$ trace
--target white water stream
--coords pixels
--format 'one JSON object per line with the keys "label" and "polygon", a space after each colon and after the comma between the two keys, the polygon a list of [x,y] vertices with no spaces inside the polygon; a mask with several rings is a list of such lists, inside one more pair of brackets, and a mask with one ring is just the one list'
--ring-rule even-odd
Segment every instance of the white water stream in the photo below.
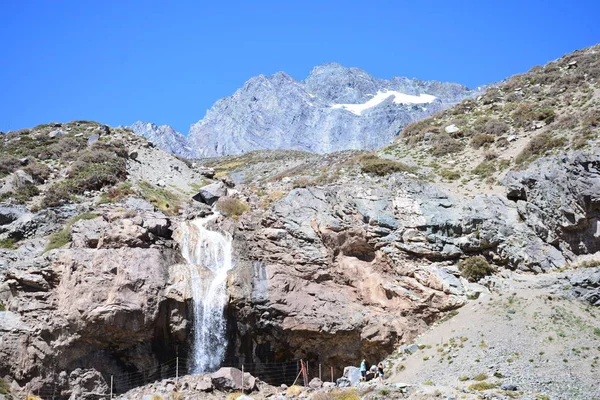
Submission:
{"label": "white water stream", "polygon": [[[193,354],[191,372],[195,374],[216,370],[223,361],[227,345],[226,330],[226,322],[224,316],[224,311],[228,298],[226,287],[227,273],[232,267],[232,239],[230,235],[208,230],[204,225],[217,218],[218,213],[206,218],[189,221],[182,224],[179,234],[182,256],[190,263],[191,283],[194,312],[194,331]],[[208,271],[202,269],[207,267]]]}

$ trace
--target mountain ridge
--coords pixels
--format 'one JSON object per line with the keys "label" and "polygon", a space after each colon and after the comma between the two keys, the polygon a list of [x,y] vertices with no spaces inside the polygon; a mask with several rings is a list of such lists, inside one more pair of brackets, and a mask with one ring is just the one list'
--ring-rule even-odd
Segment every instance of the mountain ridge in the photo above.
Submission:
{"label": "mountain ridge", "polygon": [[[170,127],[157,127],[150,129],[144,123],[137,122],[131,126],[135,133],[145,137],[164,150],[185,157],[209,157],[244,153],[252,150],[283,149],[327,153],[340,150],[371,150],[390,143],[404,126],[447,108],[463,99],[478,94],[482,88],[472,90],[463,85],[436,81],[425,81],[414,78],[394,77],[389,80],[375,78],[362,69],[345,67],[338,63],[326,63],[314,67],[305,79],[299,81],[282,70],[269,76],[261,74],[250,78],[231,95],[218,99],[201,120],[191,125],[188,135],[184,136]],[[410,96],[425,96],[419,101],[410,101]],[[353,103],[366,112],[353,112]],[[379,96],[381,101],[371,102]]]}

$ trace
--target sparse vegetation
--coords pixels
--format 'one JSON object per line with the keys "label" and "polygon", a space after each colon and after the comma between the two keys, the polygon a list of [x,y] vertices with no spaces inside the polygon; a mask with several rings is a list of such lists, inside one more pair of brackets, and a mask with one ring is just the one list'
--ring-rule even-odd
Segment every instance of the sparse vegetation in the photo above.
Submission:
{"label": "sparse vegetation", "polygon": [[533,160],[542,155],[547,151],[564,145],[567,139],[563,138],[556,138],[549,133],[545,132],[537,135],[533,137],[523,150],[518,154],[514,161],[518,164],[522,164]]}
{"label": "sparse vegetation", "polygon": [[397,161],[381,158],[373,154],[368,154],[359,158],[360,167],[363,173],[379,176],[384,176],[392,173],[401,172],[414,172],[414,169],[403,163]]}
{"label": "sparse vegetation", "polygon": [[472,379],[476,381],[483,381],[488,379],[488,376],[486,374],[482,373],[475,375]]}
{"label": "sparse vegetation", "polygon": [[487,390],[494,389],[500,386],[500,384],[496,383],[482,382],[478,382],[473,384],[469,385],[468,389],[471,390],[483,391]]}
{"label": "sparse vegetation", "polygon": [[[356,389],[336,389],[331,392],[319,392],[312,395],[310,399],[317,400],[360,400],[360,397]],[[385,388],[381,390],[386,390]],[[288,392],[288,396],[290,395]]]}
{"label": "sparse vegetation", "polygon": [[124,182],[119,185],[115,187],[111,188],[105,193],[102,194],[99,204],[108,203],[115,203],[131,195],[135,194],[135,193],[130,182]]}
{"label": "sparse vegetation", "polygon": [[234,198],[225,196],[219,199],[216,204],[216,207],[219,212],[224,215],[236,219],[245,213],[250,210],[248,203]]}
{"label": "sparse vegetation", "polygon": [[[10,398],[11,398],[10,385],[4,379],[0,378],[0,395],[6,396]],[[3,311],[5,310],[0,310]]]}
{"label": "sparse vegetation", "polygon": [[44,253],[51,250],[62,247],[71,241],[71,229],[72,225],[78,221],[83,220],[95,219],[99,215],[92,213],[84,213],[70,220],[61,231],[54,233],[50,235],[49,240],[44,251]]}
{"label": "sparse vegetation", "polygon": [[147,182],[143,181],[138,184],[141,191],[142,197],[151,203],[156,207],[168,215],[178,215],[182,201],[181,198],[172,192],[166,189],[155,186]]}
{"label": "sparse vegetation", "polygon": [[475,256],[464,259],[458,263],[458,267],[460,272],[463,277],[472,282],[476,282],[486,276],[492,274],[496,269],[488,263],[483,257]]}
{"label": "sparse vegetation", "polygon": [[73,200],[74,196],[82,194],[86,191],[94,190],[98,190],[105,186],[113,185],[121,181],[126,178],[126,166],[125,159],[127,156],[127,152],[123,145],[118,143],[108,145],[100,142],[97,142],[80,152],[70,168],[66,179],[51,186],[48,190],[42,202],[42,207],[54,207]]}
{"label": "sparse vegetation", "polygon": [[489,134],[483,133],[479,133],[472,137],[470,144],[473,148],[478,149],[484,146],[494,143],[495,139],[495,137]]}
{"label": "sparse vegetation", "polygon": [[14,239],[10,238],[8,238],[0,240],[0,248],[7,249],[15,249],[16,247],[16,242]]}
{"label": "sparse vegetation", "polygon": [[461,177],[460,173],[453,170],[447,169],[443,169],[439,171],[439,175],[443,178],[451,181],[459,179]]}
{"label": "sparse vegetation", "polygon": [[431,154],[436,157],[454,153],[458,152],[464,148],[463,144],[458,141],[447,134],[443,133],[434,136],[431,141],[432,143]]}

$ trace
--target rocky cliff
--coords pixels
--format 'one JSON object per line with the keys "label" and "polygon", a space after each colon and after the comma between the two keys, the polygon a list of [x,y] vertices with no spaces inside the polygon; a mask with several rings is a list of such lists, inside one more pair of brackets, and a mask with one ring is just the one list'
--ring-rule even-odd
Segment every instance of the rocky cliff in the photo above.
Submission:
{"label": "rocky cliff", "polygon": [[476,94],[482,90],[471,90],[459,84],[394,77],[390,81],[375,78],[359,68],[347,68],[335,63],[330,63],[315,67],[305,81],[298,81],[281,71],[271,76],[260,75],[249,80],[231,96],[217,101],[203,119],[192,125],[187,138],[172,128],[139,121],[130,126],[136,134],[143,136],[164,150],[185,157],[210,157],[244,153],[252,150],[285,149],[325,153],[349,149],[375,149],[391,143],[405,125],[420,120]]}
{"label": "rocky cliff", "polygon": [[[503,299],[524,273],[534,286],[540,273],[563,271],[556,294],[568,297],[593,317],[600,297],[598,278],[600,171],[599,128],[595,115],[599,88],[596,80],[598,52],[592,47],[531,73],[530,79],[561,78],[518,88],[518,98],[509,97],[505,86],[407,128],[396,145],[373,152],[345,151],[321,155],[298,151],[261,151],[194,162],[174,157],[129,130],[83,121],[44,125],[4,135],[0,160],[0,375],[15,393],[37,390],[73,399],[106,397],[111,376],[137,377],[136,384],[164,377],[169,360],[189,353],[194,332],[191,267],[181,255],[183,227],[191,221],[219,212],[207,228],[232,235],[234,266],[227,278],[228,303],[225,310],[228,347],[224,362],[251,365],[258,378],[274,363],[302,358],[340,368],[364,358],[381,359],[416,338],[440,318],[484,295]],[[357,88],[318,95],[341,106],[330,111],[354,115],[352,103],[372,100],[360,95],[378,82],[356,76]],[[529,107],[532,97],[554,93],[554,82],[573,82],[551,99],[555,116],[577,113],[570,131],[548,112]],[[465,148],[475,138],[475,126],[498,132],[498,138],[484,146]],[[569,349],[586,347],[594,359],[596,350],[580,340],[576,329],[560,340]],[[287,81],[300,95],[311,79],[299,84],[280,74],[268,79]],[[508,130],[489,119],[477,124],[473,118],[488,113],[507,124]],[[522,381],[532,399],[540,386],[526,380]],[[116,380],[118,391],[128,390],[132,380]],[[586,388],[570,398],[591,398],[593,393]],[[547,301],[549,295],[530,295],[527,301]],[[596,338],[594,327],[587,325],[581,331]],[[405,93],[409,89],[390,85],[384,89]],[[518,138],[520,158],[508,133]],[[439,146],[456,150],[434,155]],[[326,70],[339,66],[324,66],[326,78],[338,79]],[[583,359],[569,368],[588,368]],[[486,163],[471,172],[471,162]],[[437,97],[435,85],[426,90]]]}
{"label": "rocky cliff", "polygon": [[275,149],[288,149],[324,153],[349,149],[374,149],[391,143],[405,125],[424,118],[477,93],[457,84],[402,78],[396,77],[389,81],[374,78],[364,71],[357,68],[346,68],[338,64],[331,63],[315,67],[307,79],[298,81],[281,71],[269,77],[261,75],[251,79],[230,97],[219,100],[198,123],[192,125],[189,135],[190,144],[202,156],[216,156],[245,153],[252,150]]}
{"label": "rocky cliff", "polygon": [[186,137],[171,127],[166,125],[159,126],[153,123],[137,121],[130,127],[136,135],[142,136],[162,150],[184,157],[189,158],[195,157],[196,153],[193,148],[191,148]]}

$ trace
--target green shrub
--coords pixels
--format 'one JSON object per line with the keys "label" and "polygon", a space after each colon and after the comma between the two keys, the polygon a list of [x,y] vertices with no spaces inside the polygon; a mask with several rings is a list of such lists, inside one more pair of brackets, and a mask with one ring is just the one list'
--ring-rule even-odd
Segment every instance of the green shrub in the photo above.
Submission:
{"label": "green shrub", "polygon": [[1,303],[0,304],[0,311],[3,312],[7,310],[5,305]]}
{"label": "green shrub", "polygon": [[460,178],[461,177],[460,173],[453,170],[447,169],[441,169],[443,170],[439,171],[439,175],[443,178],[449,180],[456,180]]}
{"label": "green shrub", "polygon": [[548,107],[540,107],[530,103],[526,103],[519,106],[511,115],[516,126],[523,128],[530,128],[533,123],[538,121],[542,121],[548,124],[553,122],[556,117],[555,111]]}
{"label": "green shrub", "polygon": [[547,151],[564,145],[567,139],[563,138],[555,138],[550,133],[546,132],[534,136],[521,152],[516,156],[515,161],[518,164],[522,164],[533,160],[544,154]]}
{"label": "green shrub", "polygon": [[39,163],[32,160],[27,166],[23,168],[23,171],[30,175],[35,181],[39,183],[43,183],[50,176],[51,172],[50,168],[44,164]]}
{"label": "green shrub", "polygon": [[[10,385],[4,379],[0,378],[0,395],[3,395],[8,397],[11,396]],[[3,311],[5,310],[0,310]]]}
{"label": "green shrub", "polygon": [[169,190],[154,186],[147,182],[144,181],[139,183],[139,188],[140,186],[142,196],[156,207],[168,215],[174,215],[178,214],[181,206],[181,198]]}
{"label": "green shrub", "polygon": [[361,171],[370,175],[383,176],[393,173],[400,172],[414,172],[415,169],[401,162],[387,159],[384,159],[372,154],[368,154],[360,157],[359,160]]}
{"label": "green shrub", "polygon": [[86,191],[93,190],[98,190],[105,186],[115,185],[127,177],[126,164],[127,151],[120,143],[107,145],[98,142],[93,145],[78,153],[77,159],[72,165],[68,174],[68,178],[61,182],[56,183],[49,188],[46,195],[42,201],[42,207],[50,207],[57,206],[74,199],[74,195],[82,194]]}
{"label": "green shrub", "polygon": [[477,256],[473,256],[460,261],[458,265],[459,270],[462,276],[468,280],[472,282],[476,282],[484,277],[492,274],[496,269],[488,263],[483,257]]}
{"label": "green shrub", "polygon": [[473,174],[483,178],[491,176],[496,170],[495,161],[491,160],[492,161],[483,161],[475,167],[472,171]]}
{"label": "green shrub", "polygon": [[14,249],[18,246],[16,246],[16,242],[14,239],[10,238],[8,238],[0,240],[0,248],[7,249]]}
{"label": "green shrub", "polygon": [[488,379],[488,376],[486,374],[482,373],[478,374],[473,377],[473,380],[478,381],[483,381]]}
{"label": "green shrub", "polygon": [[497,383],[479,382],[477,383],[472,384],[467,388],[470,390],[484,391],[496,388],[500,386],[501,385]]}
{"label": "green shrub", "polygon": [[469,380],[469,377],[467,376],[461,376],[460,378],[459,376],[459,381],[463,382]]}
{"label": "green shrub", "polygon": [[44,253],[54,249],[59,248],[65,245],[71,241],[71,231],[70,226],[64,228],[60,231],[50,235],[49,240],[44,251]]}
{"label": "green shrub", "polygon": [[431,141],[432,145],[431,154],[437,157],[458,152],[463,149],[463,144],[449,136],[448,134],[442,133],[443,134],[434,135]]}
{"label": "green shrub", "polygon": [[222,197],[217,201],[216,206],[217,210],[222,214],[228,217],[237,218],[246,212],[250,209],[249,205],[245,202],[236,199],[231,197]]}
{"label": "green shrub", "polygon": [[39,189],[33,184],[25,184],[18,187],[12,194],[12,199],[18,204],[23,204],[27,202],[40,193]]}
{"label": "green shrub", "polygon": [[478,149],[483,146],[494,143],[495,139],[495,137],[489,134],[481,133],[479,133],[472,137],[470,144],[473,148]]}
{"label": "green shrub", "polygon": [[496,136],[500,136],[505,133],[509,131],[509,126],[505,123],[496,119],[489,119],[484,126],[484,132],[489,135]]}
{"label": "green shrub", "polygon": [[0,177],[5,176],[17,170],[21,165],[20,160],[15,157],[8,155],[0,155]]}

